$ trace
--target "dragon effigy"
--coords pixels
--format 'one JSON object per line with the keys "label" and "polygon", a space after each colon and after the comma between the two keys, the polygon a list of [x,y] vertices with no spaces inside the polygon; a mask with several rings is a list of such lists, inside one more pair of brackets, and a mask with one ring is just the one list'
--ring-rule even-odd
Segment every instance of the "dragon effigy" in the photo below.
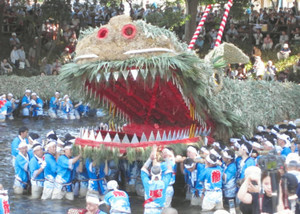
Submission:
{"label": "dragon effigy", "polygon": [[123,15],[112,18],[108,24],[97,29],[89,30],[83,33],[76,48],[76,56],[73,63],[66,64],[62,70],[61,78],[67,85],[69,89],[83,97],[91,104],[96,107],[105,107],[110,116],[109,128],[96,130],[82,128],[80,135],[76,140],[76,145],[84,147],[84,154],[93,158],[103,159],[116,157],[121,153],[127,153],[128,159],[134,159],[138,156],[147,157],[150,147],[154,144],[161,146],[173,146],[177,152],[184,145],[219,139],[227,139],[232,136],[250,135],[255,127],[260,124],[269,124],[300,117],[300,87],[292,83],[285,83],[258,81],[240,81],[223,78],[222,69],[228,63],[247,63],[249,59],[241,50],[231,44],[224,43],[213,50],[204,59],[200,59],[196,54],[188,49],[186,44],[180,42],[174,34],[168,30],[156,27],[141,21],[132,21],[130,17]]}

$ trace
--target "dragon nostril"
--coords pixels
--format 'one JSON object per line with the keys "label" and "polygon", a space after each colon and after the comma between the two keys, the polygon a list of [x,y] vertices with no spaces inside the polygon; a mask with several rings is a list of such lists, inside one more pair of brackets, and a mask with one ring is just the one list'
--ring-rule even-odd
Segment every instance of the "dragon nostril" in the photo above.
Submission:
{"label": "dragon nostril", "polygon": [[98,32],[97,36],[98,36],[99,39],[103,39],[107,37],[108,33],[109,32],[107,28],[101,28]]}
{"label": "dragon nostril", "polygon": [[122,29],[122,34],[125,38],[130,39],[134,38],[136,34],[136,28],[135,26],[131,24],[126,24],[128,25],[124,25]]}

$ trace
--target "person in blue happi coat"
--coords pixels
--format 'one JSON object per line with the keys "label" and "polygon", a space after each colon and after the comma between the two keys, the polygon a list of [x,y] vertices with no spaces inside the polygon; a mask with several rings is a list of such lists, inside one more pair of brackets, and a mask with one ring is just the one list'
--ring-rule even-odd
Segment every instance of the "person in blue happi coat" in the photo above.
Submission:
{"label": "person in blue happi coat", "polygon": [[27,89],[25,92],[25,94],[22,99],[21,103],[22,109],[22,115],[25,117],[29,117],[30,115],[30,106],[31,108],[30,100],[31,90]]}
{"label": "person in blue happi coat", "polygon": [[66,143],[65,143],[63,148],[64,154],[59,157],[57,161],[57,174],[55,178],[55,187],[53,191],[52,198],[53,199],[61,199],[65,198],[69,200],[74,200],[74,193],[72,188],[73,178],[73,174],[72,172],[74,168],[75,164],[79,164],[79,160],[81,156],[81,154],[77,155],[76,157],[72,157],[72,151],[73,143],[69,142],[68,142]]}
{"label": "person in blue happi coat", "polygon": [[18,146],[19,153],[18,154],[16,157],[15,162],[15,175],[14,184],[13,189],[14,187],[14,193],[18,195],[25,193],[25,189],[27,192],[30,183],[30,179],[29,162],[31,158],[28,152],[27,151],[28,144],[24,141],[22,141]]}
{"label": "person in blue happi coat", "polygon": [[108,192],[106,194],[104,198],[104,201],[108,208],[110,214],[130,214],[131,212],[130,204],[128,194],[124,191],[118,189],[119,187],[117,181],[113,180],[112,180],[107,183],[107,188]]}

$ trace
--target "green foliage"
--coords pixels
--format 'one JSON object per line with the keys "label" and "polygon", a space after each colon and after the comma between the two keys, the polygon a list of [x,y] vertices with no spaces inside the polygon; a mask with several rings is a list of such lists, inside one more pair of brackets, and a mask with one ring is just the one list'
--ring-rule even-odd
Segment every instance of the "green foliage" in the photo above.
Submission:
{"label": "green foliage", "polygon": [[173,8],[178,4],[175,2],[167,1],[162,5],[158,7],[163,8],[162,10],[156,10],[155,12],[147,14],[146,20],[147,22],[157,26],[159,27],[163,27],[167,29],[173,30],[175,28],[173,27],[178,27],[184,25],[186,21],[187,21],[189,17],[188,16],[184,16],[181,10],[175,10],[175,12]]}

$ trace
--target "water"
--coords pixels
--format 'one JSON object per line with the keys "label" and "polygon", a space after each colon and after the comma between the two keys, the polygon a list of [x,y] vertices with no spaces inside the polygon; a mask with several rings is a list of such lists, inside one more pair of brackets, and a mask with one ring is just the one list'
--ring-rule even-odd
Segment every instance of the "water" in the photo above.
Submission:
{"label": "water", "polygon": [[[14,138],[18,135],[18,129],[22,126],[26,126],[29,128],[29,132],[33,132],[38,133],[43,139],[48,131],[55,130],[59,136],[64,136],[68,132],[72,134],[77,135],[79,132],[80,127],[94,127],[101,122],[97,119],[91,118],[71,121],[65,120],[52,120],[47,118],[42,120],[22,119],[19,118],[12,121],[7,121],[4,123],[0,123],[0,183],[2,183],[5,189],[8,189],[9,194],[11,214],[57,214],[66,213],[69,208],[85,208],[85,199],[76,199],[73,201],[61,200],[63,201],[55,200],[56,201],[51,200],[43,201],[39,199],[36,200],[30,199],[30,196],[15,196],[13,193],[14,172],[11,163],[11,150],[10,144]],[[182,185],[177,185],[178,189],[175,189],[175,196],[172,204],[177,209],[180,214],[193,214],[200,213],[200,208],[190,207],[188,202],[184,200],[184,193],[182,190],[183,182],[178,180]],[[130,200],[132,212],[134,214],[143,214],[143,198],[134,195],[130,195]]]}

